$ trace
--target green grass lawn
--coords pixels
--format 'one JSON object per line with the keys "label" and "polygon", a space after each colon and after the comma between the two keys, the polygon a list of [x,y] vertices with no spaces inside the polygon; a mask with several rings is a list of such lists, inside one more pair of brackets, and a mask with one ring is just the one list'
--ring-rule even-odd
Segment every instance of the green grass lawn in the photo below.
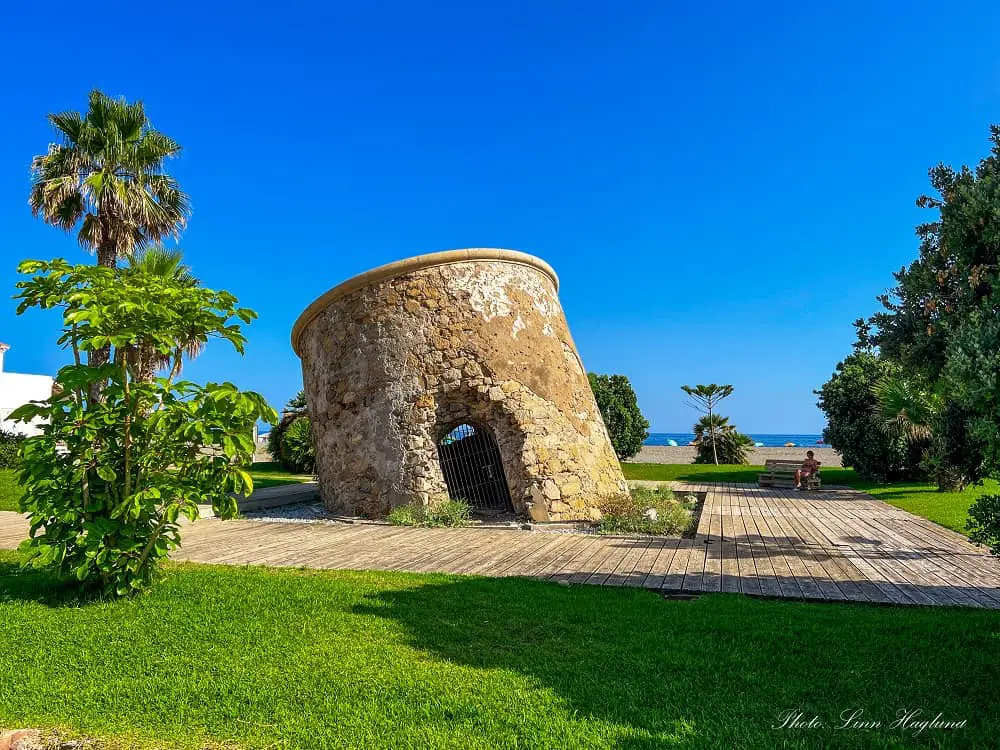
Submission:
{"label": "green grass lawn", "polygon": [[[292,474],[284,471],[275,463],[255,463],[251,470],[255,488],[263,488],[308,481],[314,478],[310,475]],[[21,495],[21,489],[15,478],[14,469],[0,469],[0,511],[17,511],[19,499]]]}
{"label": "green grass lawn", "polygon": [[[823,483],[829,485],[848,485],[865,491],[886,502],[964,534],[968,509],[978,496],[990,492],[1000,492],[1000,484],[994,481],[986,481],[983,486],[970,487],[961,492],[939,492],[935,484],[908,482],[877,485],[859,478],[853,469],[827,468],[822,471]],[[671,480],[701,482],[756,482],[758,473],[763,470],[761,466],[622,463],[626,478],[664,481]]]}
{"label": "green grass lawn", "polygon": [[[770,601],[722,594],[675,602],[641,590],[559,585],[522,579],[169,565],[166,578],[147,595],[120,602],[77,602],[58,589],[43,573],[20,573],[12,553],[0,553],[0,725],[66,727],[80,733],[116,738],[128,747],[152,745],[193,749],[211,741],[246,748],[420,747],[699,748],[992,746],[1000,726],[995,688],[1000,678],[1000,612]],[[836,730],[840,712],[862,709],[863,717],[891,722],[899,709],[917,709],[969,724],[955,731]],[[790,708],[821,717],[823,729],[773,729]]]}
{"label": "green grass lawn", "polygon": [[0,511],[18,511],[18,503],[22,493],[21,488],[16,479],[14,470],[10,469],[0,469]]}
{"label": "green grass lawn", "polygon": [[255,488],[263,488],[310,481],[315,477],[311,475],[289,473],[282,469],[277,462],[259,462],[252,465],[251,473]]}

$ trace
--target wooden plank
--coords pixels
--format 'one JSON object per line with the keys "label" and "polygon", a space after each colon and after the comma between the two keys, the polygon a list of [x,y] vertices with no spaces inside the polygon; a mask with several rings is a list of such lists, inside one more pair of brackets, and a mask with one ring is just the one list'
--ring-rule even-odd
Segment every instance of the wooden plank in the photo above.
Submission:
{"label": "wooden plank", "polygon": [[571,571],[570,567],[575,560],[584,555],[589,555],[587,551],[595,545],[597,539],[596,535],[580,534],[573,545],[561,551],[545,566],[538,571],[538,576],[555,580],[562,580],[562,576],[569,575]]}
{"label": "wooden plank", "polygon": [[723,559],[727,552],[722,541],[724,536],[722,523],[728,508],[726,504],[726,494],[725,490],[714,494],[715,499],[710,524],[711,542],[705,545],[705,555],[701,586],[702,590],[712,592],[722,591],[722,571]]}
{"label": "wooden plank", "polygon": [[640,585],[645,588],[659,589],[664,587],[664,579],[679,546],[686,540],[679,537],[666,540],[659,550],[653,563],[650,567],[646,576]]}
{"label": "wooden plank", "polygon": [[[707,493],[696,538],[604,537],[586,534],[510,531],[480,528],[420,529],[372,524],[284,523],[259,519],[218,520],[208,518],[182,527],[183,546],[172,557],[196,562],[477,573],[494,576],[527,575],[557,580],[678,590],[739,592],[752,595],[821,598],[840,600],[1000,608],[1000,563],[960,535],[852,489],[817,492],[762,489],[751,483],[675,483],[670,485],[679,491]],[[27,535],[28,521],[16,513],[0,513],[0,547],[17,545]]]}
{"label": "wooden plank", "polygon": [[719,544],[719,550],[721,557],[721,591],[729,593],[741,593],[741,577],[738,556],[738,548],[735,541],[736,536],[732,513],[734,509],[731,503],[736,494],[730,493],[729,497],[731,502],[727,509],[729,513],[721,518],[721,532],[723,541]]}
{"label": "wooden plank", "polygon": [[467,574],[492,576],[495,570],[505,568],[508,561],[517,558],[536,544],[536,537],[529,534],[519,537],[516,533],[510,532],[514,538],[510,539],[508,543],[497,546],[484,555],[474,556],[469,563],[456,566],[452,572]]}
{"label": "wooden plank", "polygon": [[617,537],[604,537],[607,553],[593,567],[593,572],[584,582],[593,585],[605,585],[610,577],[623,562],[627,553],[631,548],[630,540]]}
{"label": "wooden plank", "polygon": [[661,590],[678,591],[683,590],[685,574],[689,558],[696,553],[704,555],[704,540],[697,538],[684,538],[680,540],[662,578],[660,585]]}
{"label": "wooden plank", "polygon": [[545,532],[531,532],[537,539],[534,549],[511,562],[506,569],[498,570],[498,575],[507,576],[533,575],[545,560],[549,559],[557,554],[560,547],[564,545],[567,541],[568,534]]}
{"label": "wooden plank", "polygon": [[621,562],[615,569],[605,582],[605,585],[614,586],[622,586],[631,576],[634,569],[639,561],[653,542],[651,538],[647,538],[637,540],[633,547],[624,554]]}
{"label": "wooden plank", "polygon": [[589,554],[584,564],[578,565],[576,570],[563,579],[570,583],[584,583],[594,574],[612,553],[612,551],[607,544],[607,537],[597,536],[593,548],[587,550]]}

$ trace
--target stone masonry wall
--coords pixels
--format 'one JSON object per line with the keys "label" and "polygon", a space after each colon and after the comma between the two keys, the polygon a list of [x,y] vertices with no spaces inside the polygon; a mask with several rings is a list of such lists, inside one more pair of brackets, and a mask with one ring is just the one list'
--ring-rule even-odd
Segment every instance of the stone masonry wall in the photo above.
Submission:
{"label": "stone masonry wall", "polygon": [[538,267],[500,260],[472,260],[425,267],[350,291],[327,304],[296,337],[316,445],[317,471],[324,503],[332,510],[375,517],[416,498],[425,503],[447,491],[437,456],[437,442],[459,423],[472,421],[492,431],[498,443],[515,510],[537,521],[599,519],[598,498],[623,493],[627,488],[561,310],[553,278]]}

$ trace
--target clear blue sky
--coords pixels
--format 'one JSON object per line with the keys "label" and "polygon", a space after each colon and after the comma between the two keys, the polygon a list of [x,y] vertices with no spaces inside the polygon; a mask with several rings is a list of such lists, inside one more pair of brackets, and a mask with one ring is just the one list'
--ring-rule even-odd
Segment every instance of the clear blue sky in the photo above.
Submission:
{"label": "clear blue sky", "polygon": [[[194,212],[181,246],[204,284],[230,290],[259,313],[243,360],[217,343],[185,372],[196,379],[226,379],[262,392],[278,407],[301,386],[300,365],[289,345],[289,330],[301,310],[321,292],[358,271],[412,254],[469,246],[506,246],[543,256],[561,274],[563,306],[587,369],[629,375],[655,431],[686,431],[695,415],[682,404],[681,383],[732,382],[736,389],[726,408],[739,428],[751,432],[819,431],[824,423],[812,394],[851,347],[853,318],[870,313],[897,268],[917,252],[913,225],[927,217],[913,205],[934,162],[973,163],[986,152],[988,125],[1000,120],[1000,51],[990,30],[1000,28],[997,3],[874,3],[686,4],[650,2],[362,3],[171,3],[140,8],[131,3],[16,4],[6,11],[0,43],[6,102],[0,122],[0,222],[4,289],[12,293],[19,258],[60,256],[87,261],[73,238],[32,218],[27,205],[30,159],[53,139],[45,113],[85,107],[89,88],[145,101],[151,121],[186,147],[170,169],[192,197]],[[53,373],[65,359],[54,347],[55,314],[15,317],[12,302],[0,303],[0,339],[11,344],[8,370]]]}

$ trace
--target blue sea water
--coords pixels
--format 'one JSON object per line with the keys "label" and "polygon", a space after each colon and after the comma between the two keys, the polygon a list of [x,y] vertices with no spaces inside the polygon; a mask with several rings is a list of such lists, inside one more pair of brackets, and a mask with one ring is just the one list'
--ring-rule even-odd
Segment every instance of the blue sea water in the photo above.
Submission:
{"label": "blue sea water", "polygon": [[[764,447],[782,447],[791,442],[798,447],[829,447],[823,440],[822,434],[748,434],[755,444],[760,443]],[[651,433],[643,444],[651,446],[662,446],[671,445],[671,439],[679,446],[688,445],[694,438],[693,433]]]}

